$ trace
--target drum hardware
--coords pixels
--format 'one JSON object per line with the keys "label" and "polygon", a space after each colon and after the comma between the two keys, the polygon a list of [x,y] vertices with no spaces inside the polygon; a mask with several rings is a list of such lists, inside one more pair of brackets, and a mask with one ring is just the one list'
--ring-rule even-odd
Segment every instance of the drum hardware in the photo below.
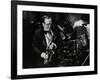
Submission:
{"label": "drum hardware", "polygon": [[[66,65],[65,64],[67,65],[67,62],[68,64],[73,66],[74,65],[80,65],[80,60],[79,58],[81,54],[82,54],[84,53],[80,50],[83,50],[80,44],[84,43],[83,42],[83,40],[79,39],[80,38],[74,39],[68,38],[69,35],[71,37],[71,35],[70,35],[65,34],[66,38],[66,40],[64,40],[64,46],[61,52],[62,52],[63,56],[62,54],[63,58],[62,56],[62,63],[61,61],[62,65]],[[83,64],[87,61],[88,57],[89,56],[87,56],[82,64],[81,62],[81,65],[85,65]],[[70,64],[66,61],[68,61],[72,63],[73,64]],[[82,39],[84,36],[86,35],[82,35]],[[84,39],[86,40],[85,37]],[[79,43],[78,44],[78,42],[79,42]]]}
{"label": "drum hardware", "polygon": [[[69,40],[64,46],[62,50],[63,57],[62,58],[62,62],[61,60],[62,65],[65,65],[66,63],[66,67],[68,65],[72,66],[77,64],[78,50],[79,52],[78,47],[79,47],[76,41],[77,40]],[[69,62],[70,62],[70,63],[69,64]]]}

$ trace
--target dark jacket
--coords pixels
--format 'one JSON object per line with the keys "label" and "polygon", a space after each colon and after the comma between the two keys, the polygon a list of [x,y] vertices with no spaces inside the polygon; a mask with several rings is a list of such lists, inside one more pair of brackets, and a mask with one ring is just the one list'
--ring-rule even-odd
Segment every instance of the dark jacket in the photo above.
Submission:
{"label": "dark jacket", "polygon": [[[35,54],[38,56],[38,60],[41,64],[42,58],[40,57],[41,55],[41,53],[46,51],[47,44],[46,43],[45,34],[43,30],[43,28],[40,24],[39,28],[40,27],[39,29],[35,31],[33,37],[33,41],[32,45],[34,53]],[[53,38],[53,42],[57,45],[57,49],[59,49],[61,44],[61,40],[60,36],[59,31],[56,27],[57,26],[53,26],[52,29],[54,35]],[[57,54],[57,53],[56,52],[56,54]]]}

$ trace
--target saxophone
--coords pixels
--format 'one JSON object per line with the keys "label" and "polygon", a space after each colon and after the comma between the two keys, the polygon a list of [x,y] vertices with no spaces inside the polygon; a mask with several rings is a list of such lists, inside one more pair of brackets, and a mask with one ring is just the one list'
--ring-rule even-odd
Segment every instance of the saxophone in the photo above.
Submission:
{"label": "saxophone", "polygon": [[[46,56],[47,54],[48,58],[44,59],[44,64],[47,64],[52,61],[52,58],[55,53],[54,48],[52,49],[51,50],[49,45],[46,49]],[[51,44],[52,44],[52,43],[51,42]]]}

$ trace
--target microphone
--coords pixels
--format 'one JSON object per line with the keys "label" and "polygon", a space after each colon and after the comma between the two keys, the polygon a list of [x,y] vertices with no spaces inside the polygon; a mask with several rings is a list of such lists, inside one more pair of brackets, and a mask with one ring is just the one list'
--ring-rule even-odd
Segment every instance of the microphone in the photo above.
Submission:
{"label": "microphone", "polygon": [[56,26],[60,29],[59,30],[63,32],[64,30],[64,28],[63,28],[59,25]]}

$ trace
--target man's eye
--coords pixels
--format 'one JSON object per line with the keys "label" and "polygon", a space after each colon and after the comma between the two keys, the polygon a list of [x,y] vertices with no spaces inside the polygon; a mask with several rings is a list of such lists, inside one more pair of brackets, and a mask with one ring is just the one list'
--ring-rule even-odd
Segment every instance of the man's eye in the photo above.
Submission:
{"label": "man's eye", "polygon": [[83,26],[87,26],[87,24],[82,24]]}

